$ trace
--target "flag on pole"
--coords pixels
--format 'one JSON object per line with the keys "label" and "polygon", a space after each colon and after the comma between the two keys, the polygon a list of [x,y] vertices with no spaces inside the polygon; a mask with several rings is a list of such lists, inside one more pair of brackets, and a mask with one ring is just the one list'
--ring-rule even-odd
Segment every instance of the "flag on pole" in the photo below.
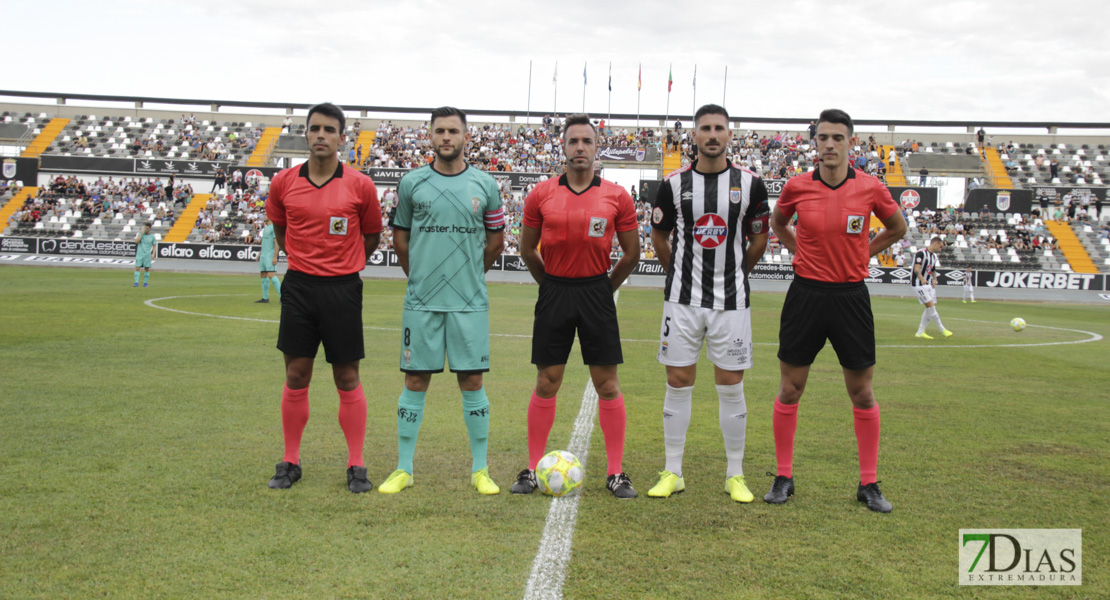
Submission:
{"label": "flag on pole", "polygon": [[584,86],[587,82],[587,63],[584,63],[583,74],[584,82]]}
{"label": "flag on pole", "polygon": [[612,89],[612,79],[611,68],[611,64],[610,62],[609,69],[609,74],[608,89],[611,93]]}
{"label": "flag on pole", "polygon": [[558,64],[556,61],[555,66],[555,68],[553,78],[553,84],[556,83],[557,83],[557,68]]}
{"label": "flag on pole", "polygon": [[638,77],[638,91],[642,91],[642,65],[639,66]]}
{"label": "flag on pole", "polygon": [[694,68],[693,85],[693,87],[696,91],[696,64]]}
{"label": "flag on pole", "polygon": [[673,83],[673,67],[669,67],[668,84],[668,93],[670,93],[672,89]]}

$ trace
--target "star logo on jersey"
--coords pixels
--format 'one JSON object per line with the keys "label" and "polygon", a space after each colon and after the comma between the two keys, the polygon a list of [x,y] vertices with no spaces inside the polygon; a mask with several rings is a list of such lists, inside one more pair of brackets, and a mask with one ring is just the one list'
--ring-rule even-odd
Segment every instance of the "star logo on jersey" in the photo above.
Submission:
{"label": "star logo on jersey", "polygon": [[908,189],[901,193],[900,198],[900,204],[904,209],[911,210],[919,206],[921,199],[920,195],[916,190]]}
{"label": "star logo on jersey", "polygon": [[723,243],[727,239],[728,229],[726,222],[723,218],[715,214],[710,213],[704,215],[697,220],[693,228],[693,234],[696,241],[701,247],[708,249],[715,248]]}
{"label": "star logo on jersey", "polygon": [[847,219],[847,223],[846,232],[850,234],[860,234],[864,230],[865,216],[849,215]]}

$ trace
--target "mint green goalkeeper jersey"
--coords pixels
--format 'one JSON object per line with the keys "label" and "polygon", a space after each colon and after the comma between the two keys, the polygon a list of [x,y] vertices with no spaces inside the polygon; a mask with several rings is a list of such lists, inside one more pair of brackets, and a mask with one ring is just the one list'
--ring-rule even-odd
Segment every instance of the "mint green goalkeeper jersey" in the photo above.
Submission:
{"label": "mint green goalkeeper jersey", "polygon": [[398,202],[389,221],[392,227],[409,231],[409,276],[404,305],[405,309],[444,312],[465,312],[488,311],[488,299],[484,268],[484,252],[487,230],[493,232],[503,230],[504,216],[497,183],[489,174],[469,166],[459,174],[450,176],[440,174],[428,165],[414,170],[403,176],[398,186]]}
{"label": "mint green goalkeeper jersey", "polygon": [[149,257],[151,254],[156,240],[153,234],[146,233],[146,234],[141,235],[137,243],[136,253],[136,257]]}
{"label": "mint green goalkeeper jersey", "polygon": [[271,224],[263,228],[261,236],[261,247],[260,254],[268,261],[272,260],[274,253],[276,240],[273,225]]}

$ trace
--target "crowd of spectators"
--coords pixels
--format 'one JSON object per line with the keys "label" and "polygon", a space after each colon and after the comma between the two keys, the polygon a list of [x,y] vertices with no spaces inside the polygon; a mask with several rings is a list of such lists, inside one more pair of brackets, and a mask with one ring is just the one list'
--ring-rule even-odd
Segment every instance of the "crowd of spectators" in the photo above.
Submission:
{"label": "crowd of spectators", "polygon": [[172,179],[164,181],[157,178],[128,178],[100,177],[93,181],[85,181],[73,176],[58,175],[46,185],[40,186],[37,194],[28,198],[9,220],[9,224],[33,225],[51,211],[56,211],[63,204],[69,209],[91,218],[120,215],[130,218],[149,213],[153,218],[172,224],[176,217],[176,204],[186,205],[193,194],[191,184],[173,185]]}
{"label": "crowd of spectators", "polygon": [[265,223],[265,203],[268,197],[268,187],[256,178],[249,178],[231,185],[212,194],[207,203],[197,214],[194,230],[204,242],[257,244],[261,243],[261,233]]}

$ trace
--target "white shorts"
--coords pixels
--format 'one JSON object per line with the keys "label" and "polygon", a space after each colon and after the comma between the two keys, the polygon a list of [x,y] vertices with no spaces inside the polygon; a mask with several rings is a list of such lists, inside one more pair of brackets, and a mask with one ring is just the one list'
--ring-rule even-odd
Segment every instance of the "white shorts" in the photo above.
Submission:
{"label": "white shorts", "polygon": [[660,345],[657,358],[660,363],[669,366],[683,367],[697,364],[704,341],[707,347],[707,356],[713,364],[725,370],[736,371],[750,369],[753,364],[753,357],[750,309],[716,310],[665,301],[660,333]]}
{"label": "white shorts", "polygon": [[917,294],[920,304],[925,305],[928,303],[936,303],[936,290],[930,285],[925,286],[914,286],[913,288]]}

